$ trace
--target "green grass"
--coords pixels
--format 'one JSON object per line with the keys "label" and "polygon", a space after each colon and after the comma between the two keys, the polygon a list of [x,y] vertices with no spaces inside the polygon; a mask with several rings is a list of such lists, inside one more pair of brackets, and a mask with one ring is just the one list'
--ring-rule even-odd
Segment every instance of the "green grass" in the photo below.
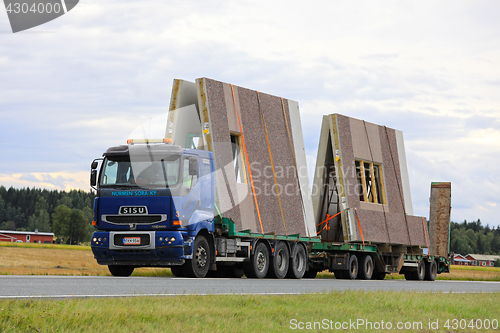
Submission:
{"label": "green grass", "polygon": [[0,242],[0,247],[6,247],[29,248],[36,248],[41,249],[39,248],[48,249],[56,249],[77,250],[82,250],[91,251],[91,249],[90,245],[77,245],[55,244],[48,244],[28,243],[6,242]]}
{"label": "green grass", "polygon": [[[412,324],[411,332],[436,332],[429,328],[429,322],[438,322],[440,332],[448,330],[444,326],[446,320],[463,319],[469,324],[471,320],[499,319],[500,307],[500,293],[480,294],[419,293],[413,292],[376,292],[347,291],[330,293],[277,296],[247,295],[243,296],[233,295],[110,298],[106,299],[44,300],[0,300],[0,332],[263,332],[290,331],[301,323],[306,327],[308,322],[313,329],[316,321],[322,325],[328,324],[328,328],[316,325],[316,329],[303,331],[343,331],[335,329],[335,323],[347,323],[359,320],[369,321],[373,325],[391,322],[394,332],[398,322]],[[360,332],[384,331],[361,325],[354,330],[344,330]],[[467,327],[459,332],[473,332],[478,330]]]}

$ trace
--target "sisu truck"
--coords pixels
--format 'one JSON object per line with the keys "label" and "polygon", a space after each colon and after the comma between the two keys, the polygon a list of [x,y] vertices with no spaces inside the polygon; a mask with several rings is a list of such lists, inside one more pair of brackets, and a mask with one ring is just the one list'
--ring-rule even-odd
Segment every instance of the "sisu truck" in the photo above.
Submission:
{"label": "sisu truck", "polygon": [[184,148],[173,144],[170,139],[144,140],[129,140],[128,144],[109,148],[104,153],[102,158],[94,160],[91,166],[91,185],[97,192],[94,204],[94,219],[92,223],[97,230],[92,234],[91,247],[98,264],[107,265],[112,276],[130,276],[136,267],[169,267],[174,275],[201,278],[208,276],[221,277],[275,278],[314,278],[319,271],[328,270],[334,273],[337,279],[382,279],[389,273],[401,273],[408,280],[435,280],[437,274],[449,272],[450,263],[448,257],[414,252],[386,244],[358,242],[333,242],[323,240],[319,237],[305,237],[298,235],[278,235],[274,233],[258,233],[247,230],[237,231],[234,222],[218,213],[215,200],[216,185],[214,171],[214,157],[211,151]]}

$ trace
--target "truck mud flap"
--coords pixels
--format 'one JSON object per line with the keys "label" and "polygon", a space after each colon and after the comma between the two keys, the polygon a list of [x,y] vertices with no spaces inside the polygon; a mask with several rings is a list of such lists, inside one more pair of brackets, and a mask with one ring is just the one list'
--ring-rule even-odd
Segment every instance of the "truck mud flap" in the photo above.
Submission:
{"label": "truck mud flap", "polygon": [[330,265],[329,269],[332,271],[337,270],[347,270],[348,268],[350,254],[349,253],[345,253],[343,254],[335,254],[330,256]]}

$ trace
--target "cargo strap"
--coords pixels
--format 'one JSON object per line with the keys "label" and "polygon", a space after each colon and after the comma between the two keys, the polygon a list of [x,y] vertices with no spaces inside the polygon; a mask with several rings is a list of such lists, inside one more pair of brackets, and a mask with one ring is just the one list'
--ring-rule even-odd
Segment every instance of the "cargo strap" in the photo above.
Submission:
{"label": "cargo strap", "polygon": [[330,230],[329,221],[330,220],[335,217],[342,213],[344,211],[341,211],[336,214],[332,216],[331,216],[328,214],[326,214],[326,216],[327,218],[322,222],[318,224],[317,223],[317,228],[318,227],[323,224],[326,223],[324,227],[319,231],[317,233],[318,236],[322,231],[326,229],[327,231]]}
{"label": "cargo strap", "polygon": [[261,106],[260,97],[259,91],[256,91],[257,95],[258,103],[264,128],[269,154],[275,184],[277,192],[278,199],[283,223],[285,234],[286,236],[287,234],[286,226],[280,195],[280,190],[279,190],[275,171],[274,164],[272,156],[271,149],[268,136],[267,128],[262,108]]}
{"label": "cargo strap", "polygon": [[258,203],[255,189],[251,170],[245,143],[244,136],[241,124],[239,113],[237,108],[236,105],[235,97],[233,85],[231,84],[231,88],[233,100],[234,109],[238,119],[238,122],[242,140],[242,144],[244,149],[245,159],[249,175],[251,185],[254,198],[257,212],[261,230],[262,233],[264,233],[261,217]]}
{"label": "cargo strap", "polygon": [[365,246],[365,243],[363,234],[359,218],[358,213],[356,208],[354,208],[357,219],[358,225],[360,232],[362,240],[363,246]]}

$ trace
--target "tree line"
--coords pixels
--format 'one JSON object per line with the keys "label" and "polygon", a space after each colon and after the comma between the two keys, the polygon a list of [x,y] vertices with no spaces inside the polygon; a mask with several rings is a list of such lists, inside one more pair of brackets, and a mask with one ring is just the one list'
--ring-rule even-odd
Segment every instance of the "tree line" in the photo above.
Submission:
{"label": "tree line", "polygon": [[95,193],[78,190],[64,191],[31,188],[16,189],[12,187],[8,189],[0,185],[0,230],[51,232],[55,234],[59,243],[76,244],[89,241],[93,230],[91,223],[93,216],[93,204]]}
{"label": "tree line", "polygon": [[450,229],[450,251],[464,255],[471,254],[482,254],[489,255],[500,254],[500,226],[491,228],[487,223],[486,227],[482,225],[480,219],[476,221],[469,222],[465,221],[461,223],[451,222]]}

